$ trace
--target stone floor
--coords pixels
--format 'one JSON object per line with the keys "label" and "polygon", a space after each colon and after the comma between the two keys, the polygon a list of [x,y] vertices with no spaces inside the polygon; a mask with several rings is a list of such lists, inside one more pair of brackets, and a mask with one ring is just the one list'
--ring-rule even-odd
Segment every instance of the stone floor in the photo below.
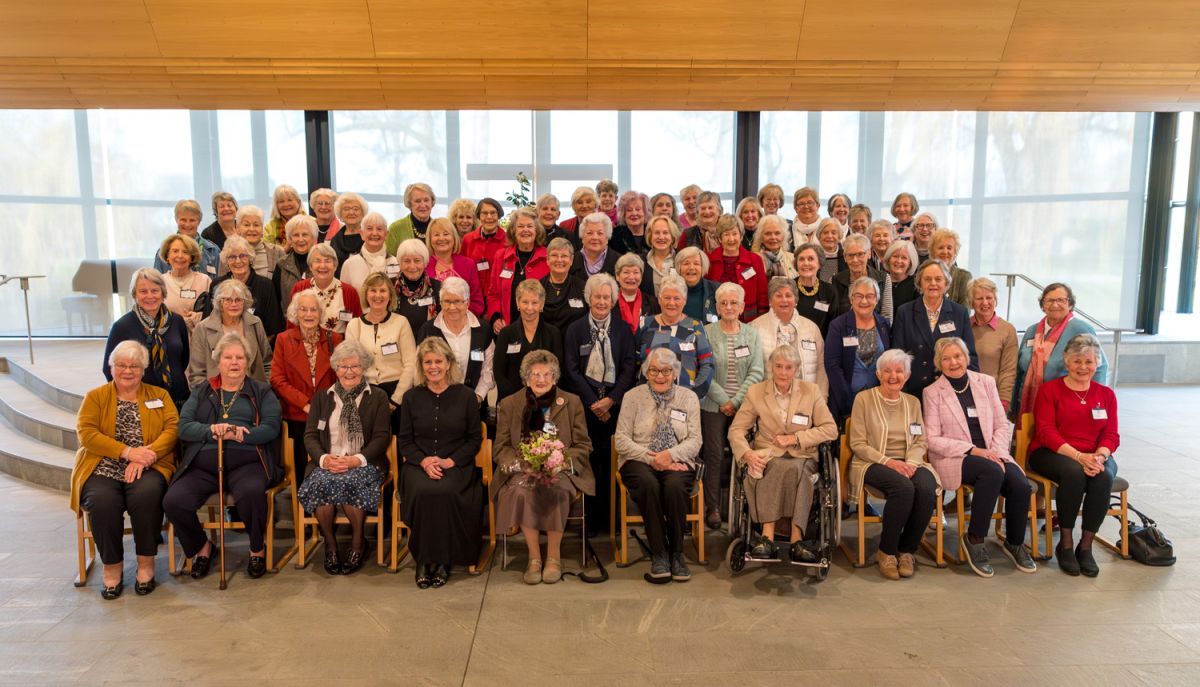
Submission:
{"label": "stone floor", "polygon": [[[1132,501],[1158,518],[1175,543],[1180,563],[1160,570],[1100,554],[1101,575],[1093,580],[1064,576],[1052,561],[1034,576],[1016,573],[1001,560],[994,579],[981,580],[962,567],[922,568],[913,580],[887,583],[873,569],[853,570],[840,555],[828,580],[814,584],[786,566],[750,568],[733,578],[723,562],[726,538],[710,537],[708,567],[696,566],[692,582],[653,587],[640,580],[645,567],[616,570],[607,584],[588,585],[572,578],[553,586],[528,587],[520,583],[523,555],[505,572],[497,566],[478,578],[457,572],[445,589],[420,591],[413,586],[411,564],[395,576],[372,566],[352,577],[330,578],[317,566],[250,581],[242,572],[245,539],[232,537],[230,589],[220,592],[214,575],[202,581],[169,578],[164,554],[159,561],[160,588],[151,596],[100,600],[98,568],[86,588],[75,588],[74,524],[64,495],[0,475],[0,683],[120,682],[130,684],[188,681],[203,685],[262,683],[353,684],[777,685],[795,679],[838,685],[907,684],[1200,685],[1200,563],[1192,555],[1200,541],[1200,510],[1187,495],[1200,476],[1193,431],[1200,387],[1121,387],[1123,446],[1117,454],[1122,473],[1133,480]],[[577,555],[579,545],[569,536],[567,555]],[[599,553],[611,561],[606,542]]]}

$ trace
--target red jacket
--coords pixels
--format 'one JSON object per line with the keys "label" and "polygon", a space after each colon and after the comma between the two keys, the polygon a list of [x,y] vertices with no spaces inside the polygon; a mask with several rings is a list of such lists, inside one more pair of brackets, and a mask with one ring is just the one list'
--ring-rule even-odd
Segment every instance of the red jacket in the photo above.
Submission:
{"label": "red jacket", "polygon": [[[732,282],[741,285],[745,292],[745,307],[740,320],[747,323],[770,310],[767,293],[768,279],[761,257],[747,250],[743,247],[739,247],[735,278]],[[718,282],[731,280],[724,279],[724,265],[723,248],[718,248],[708,254],[710,269],[705,278]]]}
{"label": "red jacket", "polygon": [[506,232],[501,227],[491,236],[487,237],[483,236],[482,230],[477,228],[463,237],[460,253],[475,262],[479,276],[479,283],[484,291],[488,290],[491,282],[491,267],[495,260],[495,254],[503,250],[506,246]]}
{"label": "red jacket", "polygon": [[309,405],[316,392],[329,388],[336,382],[336,376],[330,365],[330,359],[333,349],[342,342],[343,336],[335,332],[322,331],[322,342],[317,346],[315,371],[316,383],[314,387],[307,356],[299,329],[292,327],[279,334],[276,339],[270,376],[270,384],[281,403],[283,417],[288,420],[304,421],[308,418],[303,409],[305,405]]}
{"label": "red jacket", "polygon": [[[487,321],[491,322],[496,316],[500,317],[507,326],[511,321],[510,301],[513,288],[517,256],[516,246],[506,246],[502,252],[495,255],[497,266],[492,272],[488,298]],[[525,279],[541,279],[550,273],[546,256],[546,250],[544,246],[537,246],[525,267]]]}
{"label": "red jacket", "polygon": [[[343,307],[342,309],[351,313],[353,317],[360,317],[363,313],[362,306],[358,292],[352,285],[342,282],[341,287]],[[296,283],[291,292],[292,296],[313,286],[312,279],[305,279]],[[328,319],[323,316],[322,328],[333,330],[339,329],[345,331],[345,321],[334,321],[331,325]],[[294,323],[288,322],[288,329],[297,328]]]}

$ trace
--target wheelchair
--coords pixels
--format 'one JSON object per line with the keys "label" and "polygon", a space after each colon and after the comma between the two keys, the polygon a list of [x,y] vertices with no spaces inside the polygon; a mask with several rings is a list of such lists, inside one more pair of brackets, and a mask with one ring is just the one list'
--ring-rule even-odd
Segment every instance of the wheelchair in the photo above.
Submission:
{"label": "wheelchair", "polygon": [[[817,459],[817,482],[814,486],[813,506],[805,532],[810,541],[815,540],[816,562],[787,561],[793,565],[805,568],[820,581],[826,578],[832,565],[833,554],[839,547],[841,526],[841,490],[839,465],[835,442],[827,442],[819,445]],[[730,489],[729,533],[732,538],[726,553],[726,561],[733,575],[740,573],[749,561],[764,564],[784,562],[784,558],[763,559],[750,557],[751,541],[762,528],[751,522],[748,500],[744,485],[747,467],[738,465],[735,460],[732,470]],[[783,537],[786,542],[786,533],[777,533],[777,538]]]}

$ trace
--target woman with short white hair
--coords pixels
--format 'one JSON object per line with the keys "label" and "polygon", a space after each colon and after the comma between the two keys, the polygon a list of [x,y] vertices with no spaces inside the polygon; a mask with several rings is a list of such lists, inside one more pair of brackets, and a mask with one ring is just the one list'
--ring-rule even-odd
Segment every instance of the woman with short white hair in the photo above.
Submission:
{"label": "woman with short white hair", "polygon": [[[710,272],[711,264],[709,258],[698,246],[688,246],[679,250],[675,257],[676,276],[682,278],[687,288],[684,312],[689,316],[704,324],[718,321],[719,317],[715,303],[715,291],[720,284],[704,276]],[[658,293],[661,308],[661,291],[667,279],[663,277],[658,284]]]}
{"label": "woman with short white hair", "polygon": [[315,288],[320,298],[322,309],[322,328],[344,334],[347,323],[362,314],[361,302],[358,294],[354,287],[339,280],[335,275],[338,263],[337,253],[329,244],[318,244],[310,250],[308,262],[313,277],[298,282],[293,288],[293,295],[309,288]]}
{"label": "woman with short white hair", "polygon": [[586,278],[571,269],[576,250],[571,241],[559,235],[547,244],[547,261],[550,272],[540,280],[546,293],[546,300],[543,312],[544,319],[564,333],[571,324],[586,315],[588,308],[584,294]]}
{"label": "woman with short white hair", "polygon": [[711,348],[702,323],[686,314],[683,309],[687,296],[687,287],[682,277],[672,276],[663,280],[659,296],[660,314],[648,319],[636,336],[640,360],[646,360],[652,350],[665,347],[673,352],[680,364],[679,385],[693,391],[699,397],[705,396],[713,379],[714,365]]}
{"label": "woman with short white hair", "polygon": [[609,248],[614,232],[612,223],[607,214],[600,212],[595,212],[588,215],[581,220],[579,231],[582,246],[571,269],[585,278],[601,272],[615,276],[615,264],[620,255],[618,251]]}
{"label": "woman with short white hair", "polygon": [[270,373],[273,353],[262,322],[253,312],[253,300],[247,287],[239,281],[227,280],[219,284],[214,290],[215,306],[211,315],[200,322],[192,334],[190,360],[187,373],[190,387],[200,384],[218,374],[217,364],[211,354],[217,344],[226,334],[236,333],[245,338],[248,374],[259,381],[266,382]]}
{"label": "woman with short white hair", "polygon": [[401,270],[396,257],[388,255],[386,250],[387,222],[381,214],[373,212],[362,219],[359,231],[363,244],[359,252],[349,256],[341,266],[339,278],[360,293],[367,276],[373,273],[380,273],[391,279],[395,279]]}
{"label": "woman with short white hair", "polygon": [[261,276],[268,279],[272,278],[276,265],[283,257],[285,253],[281,246],[264,240],[263,225],[263,214],[260,208],[253,205],[239,207],[236,217],[237,232],[249,243],[252,250],[251,268]]}
{"label": "woman with short white hair", "polygon": [[363,248],[364,240],[362,233],[362,222],[370,211],[368,202],[356,193],[348,192],[340,195],[335,202],[334,211],[343,226],[336,236],[329,240],[328,244],[333,248],[337,255],[339,266],[344,265],[351,256],[360,253]]}

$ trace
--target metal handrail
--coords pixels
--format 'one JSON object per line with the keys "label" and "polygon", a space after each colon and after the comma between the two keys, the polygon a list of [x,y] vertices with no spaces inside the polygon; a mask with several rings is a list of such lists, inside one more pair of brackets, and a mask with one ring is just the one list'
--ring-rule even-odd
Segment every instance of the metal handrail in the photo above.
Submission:
{"label": "metal handrail", "polygon": [[[1113,334],[1114,351],[1112,363],[1109,370],[1109,380],[1110,386],[1116,386],[1120,344],[1124,333],[1140,333],[1145,330],[1134,328],[1125,328],[1108,326],[1076,306],[1073,311],[1093,324],[1097,330],[1109,331]],[[1044,290],[1045,287],[1022,273],[989,273],[993,276],[1004,276],[1007,290],[1006,316],[1011,322],[1011,307],[1012,291],[1018,278],[1039,290]]]}

